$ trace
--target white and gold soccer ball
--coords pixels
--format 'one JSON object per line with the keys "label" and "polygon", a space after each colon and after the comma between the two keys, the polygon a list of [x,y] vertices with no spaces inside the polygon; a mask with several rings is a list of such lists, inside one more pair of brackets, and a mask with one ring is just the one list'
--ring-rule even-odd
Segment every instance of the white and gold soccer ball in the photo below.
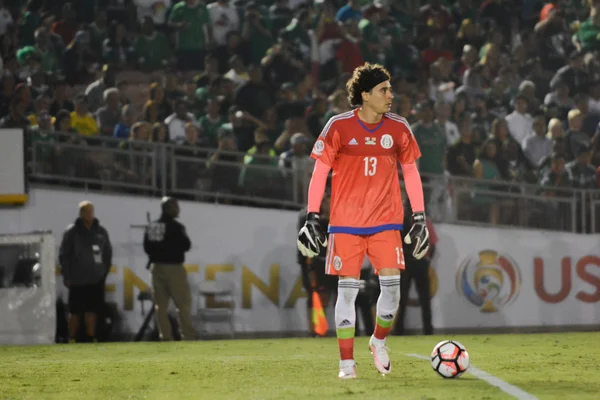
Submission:
{"label": "white and gold soccer ball", "polygon": [[463,374],[468,368],[470,364],[470,357],[465,347],[460,343],[454,340],[444,340],[435,346],[431,354],[431,364],[434,371],[442,377],[447,379],[456,378]]}

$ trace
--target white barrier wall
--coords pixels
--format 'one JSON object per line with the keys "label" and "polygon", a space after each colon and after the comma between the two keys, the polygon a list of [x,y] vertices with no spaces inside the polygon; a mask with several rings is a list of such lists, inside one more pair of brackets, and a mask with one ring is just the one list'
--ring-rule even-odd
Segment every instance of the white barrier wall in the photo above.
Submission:
{"label": "white barrier wall", "polygon": [[[600,325],[600,236],[580,235],[519,230],[474,228],[439,224],[436,228],[440,239],[434,263],[434,278],[432,282],[434,328],[574,325]],[[192,241],[192,250],[187,254],[186,263],[192,285],[204,279],[229,279],[234,283],[236,291],[236,330],[240,332],[306,331],[305,293],[302,288],[295,252],[297,214],[293,212],[181,202],[181,221],[185,224]],[[89,199],[95,204],[97,217],[109,232],[114,250],[114,265],[107,281],[107,300],[116,302],[131,332],[136,332],[143,320],[137,295],[149,282],[149,274],[145,268],[147,260],[141,246],[147,210],[156,218],[159,213],[159,200],[132,197],[36,189],[31,192],[29,205],[24,209],[3,211],[0,215],[0,233],[15,233],[41,229],[53,230],[58,245],[65,227],[76,218],[78,201]],[[418,307],[410,307],[407,327],[420,327]],[[66,299],[61,280],[57,279],[57,291]],[[218,306],[219,299],[215,299],[212,306]]]}

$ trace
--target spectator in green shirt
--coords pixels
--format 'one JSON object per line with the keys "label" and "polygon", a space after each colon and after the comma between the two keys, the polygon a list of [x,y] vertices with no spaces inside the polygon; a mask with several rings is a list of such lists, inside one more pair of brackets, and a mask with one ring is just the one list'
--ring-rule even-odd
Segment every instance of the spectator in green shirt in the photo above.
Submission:
{"label": "spectator in green shirt", "polygon": [[381,6],[372,5],[363,14],[364,18],[360,21],[358,26],[361,32],[361,51],[365,61],[371,63],[379,63],[383,61],[383,56],[387,43],[380,35],[380,30],[378,27],[381,16]]}
{"label": "spectator in green shirt", "polygon": [[139,67],[144,70],[149,71],[160,69],[168,65],[171,54],[170,45],[165,35],[155,30],[154,22],[150,16],[146,16],[143,21],[142,32],[137,38],[134,45],[136,53],[137,62]]}
{"label": "spectator in green shirt", "polygon": [[430,174],[442,174],[445,168],[446,140],[445,136],[440,126],[434,122],[433,103],[429,100],[425,100],[416,107],[419,114],[419,119],[417,123],[413,125],[412,129],[422,154],[419,160],[419,168],[421,173]]}
{"label": "spectator in green shirt", "polygon": [[209,29],[210,19],[206,6],[196,0],[185,0],[179,2],[174,5],[169,18],[169,24],[176,32],[176,49],[177,65],[179,69],[186,70],[194,69],[199,70],[203,68],[204,56],[209,47],[210,39],[210,33]]}
{"label": "spectator in green shirt", "polygon": [[217,97],[209,97],[207,101],[206,114],[202,116],[198,115],[198,123],[204,132],[208,142],[209,147],[216,148],[218,144],[218,132],[222,125],[228,121],[221,115],[220,110],[221,105]]}

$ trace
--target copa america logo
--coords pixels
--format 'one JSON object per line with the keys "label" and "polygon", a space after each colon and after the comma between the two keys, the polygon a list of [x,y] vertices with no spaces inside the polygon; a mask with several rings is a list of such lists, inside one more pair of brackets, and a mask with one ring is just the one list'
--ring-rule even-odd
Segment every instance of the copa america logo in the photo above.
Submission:
{"label": "copa america logo", "polygon": [[458,269],[456,281],[458,291],[463,293],[467,300],[479,308],[481,312],[495,312],[515,300],[519,293],[522,282],[520,272],[515,261],[508,256],[492,250],[484,250],[467,258]]}

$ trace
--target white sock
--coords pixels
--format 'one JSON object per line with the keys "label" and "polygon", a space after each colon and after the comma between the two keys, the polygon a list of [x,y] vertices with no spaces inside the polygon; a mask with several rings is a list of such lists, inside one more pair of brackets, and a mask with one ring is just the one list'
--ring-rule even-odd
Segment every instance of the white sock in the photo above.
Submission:
{"label": "white sock", "polygon": [[350,343],[342,344],[349,341],[340,341],[340,346],[341,359],[346,360],[353,359],[353,341],[355,334],[356,315],[355,306],[355,301],[359,291],[360,282],[355,279],[339,279],[338,284],[338,295],[335,307],[335,316],[336,334],[338,339],[353,339]]}
{"label": "white sock", "polygon": [[[375,333],[377,333],[379,328],[390,329],[394,318],[399,307],[400,293],[400,275],[394,276],[380,276],[379,278],[381,291],[378,300],[376,310],[376,328]],[[381,338],[377,338],[374,333],[372,340],[376,342],[385,342],[385,337]]]}

